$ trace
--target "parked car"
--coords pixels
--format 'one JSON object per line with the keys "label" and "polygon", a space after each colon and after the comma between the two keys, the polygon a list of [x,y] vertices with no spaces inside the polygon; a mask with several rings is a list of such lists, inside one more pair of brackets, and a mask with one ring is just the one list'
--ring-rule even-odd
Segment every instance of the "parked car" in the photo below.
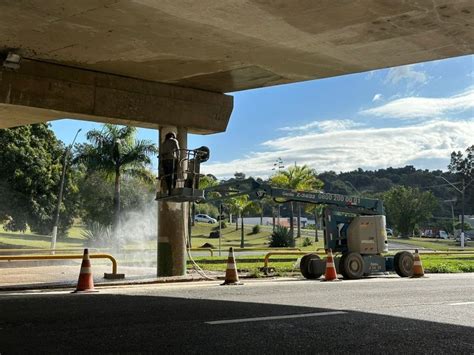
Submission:
{"label": "parked car", "polygon": [[443,230],[440,230],[438,233],[438,237],[441,239],[448,239],[449,237],[447,232]]}
{"label": "parked car", "polygon": [[217,223],[217,221],[216,219],[209,216],[205,214],[197,214],[194,218],[195,221],[198,222],[202,222],[212,224]]}
{"label": "parked car", "polygon": [[391,236],[389,237],[393,236],[393,230],[390,228],[386,228],[386,232],[387,236]]}

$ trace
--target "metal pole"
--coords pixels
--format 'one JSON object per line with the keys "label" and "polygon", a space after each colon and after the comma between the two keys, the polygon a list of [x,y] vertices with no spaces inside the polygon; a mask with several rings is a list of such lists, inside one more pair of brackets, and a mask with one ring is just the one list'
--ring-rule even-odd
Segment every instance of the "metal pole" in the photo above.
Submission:
{"label": "metal pole", "polygon": [[454,202],[457,202],[456,198],[451,200],[444,200],[443,202],[447,203],[449,202],[451,207],[452,217],[452,221],[453,235],[454,237],[455,229],[455,224],[456,222],[454,212]]}
{"label": "metal pole", "polygon": [[454,206],[452,202],[451,202],[452,218],[453,235],[454,237],[455,225],[455,221],[454,210]]}
{"label": "metal pole", "polygon": [[[461,194],[461,214],[462,212],[461,219],[461,234],[460,236],[461,248],[464,248],[464,196],[466,187],[465,180],[463,177],[462,184],[462,190],[461,190],[455,186],[455,185],[445,178],[441,176],[438,176],[445,181]],[[473,181],[471,181],[468,185],[472,182]]]}
{"label": "metal pole", "polygon": [[67,161],[69,153],[79,133],[83,129],[79,129],[76,134],[71,144],[66,149],[64,155],[62,171],[58,198],[54,223],[52,232],[51,245],[52,250],[51,255],[55,253],[54,249],[56,248],[57,233],[58,229],[60,213],[60,207],[62,202],[64,185],[66,169]]}
{"label": "metal pole", "polygon": [[221,256],[221,236],[222,218],[222,202],[219,207],[219,222],[218,220],[219,226],[219,256]]}

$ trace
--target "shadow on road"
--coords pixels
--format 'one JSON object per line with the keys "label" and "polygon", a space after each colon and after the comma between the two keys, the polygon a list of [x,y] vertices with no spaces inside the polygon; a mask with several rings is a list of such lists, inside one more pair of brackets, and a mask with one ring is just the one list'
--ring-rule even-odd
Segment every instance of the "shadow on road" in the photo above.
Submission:
{"label": "shadow on road", "polygon": [[346,313],[326,316],[213,325],[204,322],[228,319],[276,316],[333,311],[333,309],[198,299],[100,294],[85,295],[31,295],[12,298],[3,296],[0,300],[0,350],[1,354],[31,352],[40,353],[141,352],[164,353],[315,353],[378,353],[390,351],[396,353],[470,353],[474,351],[473,329],[468,327],[352,311]]}

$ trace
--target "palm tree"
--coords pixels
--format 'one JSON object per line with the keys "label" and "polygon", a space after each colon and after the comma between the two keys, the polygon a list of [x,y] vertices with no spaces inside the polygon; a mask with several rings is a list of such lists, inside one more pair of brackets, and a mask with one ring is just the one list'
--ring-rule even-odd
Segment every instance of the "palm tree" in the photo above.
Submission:
{"label": "palm tree", "polygon": [[319,241],[318,234],[318,221],[320,216],[322,215],[323,207],[322,205],[311,204],[307,204],[305,210],[308,213],[312,213],[315,221],[315,242],[317,242]]}
{"label": "palm tree", "polygon": [[155,145],[147,140],[136,140],[136,128],[127,126],[120,126],[109,124],[105,124],[101,130],[92,130],[87,133],[87,138],[91,143],[83,146],[79,159],[86,164],[87,169],[91,171],[102,171],[108,176],[114,176],[113,218],[112,229],[115,232],[120,220],[120,194],[121,180],[122,176],[133,176],[144,180],[153,181],[154,177],[146,167],[151,165],[150,154],[157,154],[157,149]]}
{"label": "palm tree", "polygon": [[[323,182],[317,178],[316,171],[306,165],[300,166],[295,165],[285,170],[279,171],[269,179],[271,183],[279,187],[295,190],[306,191],[317,190],[323,187]],[[290,232],[293,237],[294,233],[294,225],[293,221],[294,217],[294,206],[293,202],[290,202]],[[297,236],[300,237],[300,228],[299,217],[297,227],[298,229]],[[298,213],[300,213],[300,208],[298,208]]]}
{"label": "palm tree", "polygon": [[[232,204],[237,211],[239,212],[239,216],[241,220],[241,233],[240,248],[244,248],[245,237],[244,228],[244,213],[248,211],[250,208],[254,207],[254,201],[248,199],[248,196],[244,195],[232,198]],[[237,227],[237,222],[236,225]]]}

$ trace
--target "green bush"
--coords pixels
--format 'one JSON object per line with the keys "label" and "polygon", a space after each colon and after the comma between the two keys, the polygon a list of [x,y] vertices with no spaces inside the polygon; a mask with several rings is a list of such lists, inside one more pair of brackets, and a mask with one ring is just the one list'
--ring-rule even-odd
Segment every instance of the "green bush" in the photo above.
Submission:
{"label": "green bush", "polygon": [[252,234],[258,234],[260,231],[260,225],[256,225],[254,226],[253,226],[252,230]]}
{"label": "green bush", "polygon": [[83,238],[87,240],[87,245],[92,247],[109,247],[113,246],[114,241],[112,231],[110,226],[104,225],[97,222],[89,222],[86,226],[84,230],[81,234]]}
{"label": "green bush", "polygon": [[[225,221],[221,221],[220,224],[220,228],[223,229],[227,228],[227,225]],[[212,229],[216,231],[220,230],[219,229],[219,225],[216,226],[212,228]]]}
{"label": "green bush", "polygon": [[313,242],[309,237],[305,237],[305,239],[303,241],[303,247],[311,246],[313,243]]}
{"label": "green bush", "polygon": [[220,234],[218,230],[216,231],[211,231],[209,235],[209,238],[219,238],[220,236]]}
{"label": "green bush", "polygon": [[290,247],[294,246],[294,240],[292,237],[288,228],[281,226],[276,226],[275,230],[270,237],[270,241],[269,246],[272,247]]}

